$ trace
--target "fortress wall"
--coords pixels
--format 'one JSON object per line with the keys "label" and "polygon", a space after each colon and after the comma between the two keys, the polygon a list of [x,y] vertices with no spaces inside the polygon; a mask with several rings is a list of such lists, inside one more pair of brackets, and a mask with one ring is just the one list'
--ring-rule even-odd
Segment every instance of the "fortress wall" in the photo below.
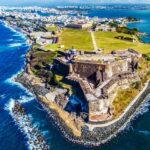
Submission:
{"label": "fortress wall", "polygon": [[103,65],[94,64],[79,62],[75,62],[73,65],[73,71],[77,74],[81,74],[79,75],[83,78],[87,78],[91,76],[92,75],[97,72],[97,70]]}

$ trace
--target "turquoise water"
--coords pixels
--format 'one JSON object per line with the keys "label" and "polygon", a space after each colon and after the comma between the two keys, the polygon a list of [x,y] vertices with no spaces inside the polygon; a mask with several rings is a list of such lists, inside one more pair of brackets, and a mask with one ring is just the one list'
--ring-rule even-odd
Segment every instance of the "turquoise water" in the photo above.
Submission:
{"label": "turquoise water", "polygon": [[[58,129],[49,118],[48,114],[43,110],[41,106],[37,101],[35,97],[19,84],[15,84],[11,79],[14,75],[18,73],[24,67],[25,63],[25,55],[28,51],[29,47],[26,42],[26,37],[19,33],[12,30],[0,23],[0,150],[24,150],[28,149],[27,140],[27,133],[20,131],[19,126],[15,124],[9,111],[11,105],[10,101],[19,100],[26,109],[29,116],[32,122],[32,125],[37,127],[39,131],[47,140],[52,150],[150,150],[150,118],[149,103],[146,103],[143,108],[138,112],[142,113],[136,117],[124,131],[120,133],[117,137],[113,139],[109,142],[102,146],[97,148],[88,148],[77,145],[67,141],[62,136]],[[130,27],[135,27],[139,28],[142,32],[150,33],[150,10],[142,11],[113,10],[102,10],[100,11],[93,11],[89,12],[89,16],[110,17],[121,17],[132,16],[137,17],[142,19],[142,23],[138,23],[130,24]],[[144,38],[145,42],[149,42],[150,41],[149,37]]]}

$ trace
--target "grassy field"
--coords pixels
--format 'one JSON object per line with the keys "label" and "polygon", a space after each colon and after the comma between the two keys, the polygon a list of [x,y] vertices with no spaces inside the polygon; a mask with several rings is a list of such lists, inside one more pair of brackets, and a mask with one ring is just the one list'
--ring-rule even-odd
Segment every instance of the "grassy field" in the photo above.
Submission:
{"label": "grassy field", "polygon": [[116,118],[120,116],[124,111],[127,107],[137,95],[138,95],[139,91],[138,89],[129,88],[125,90],[119,90],[117,96],[114,101],[113,104],[115,110],[114,117]]}
{"label": "grassy field", "polygon": [[90,33],[86,30],[82,30],[68,29],[64,29],[61,34],[60,36],[60,40],[59,44],[62,45],[64,45],[64,49],[68,49],[74,47],[75,49],[82,50],[93,50],[92,38],[91,37]]}
{"label": "grassy field", "polygon": [[72,86],[63,82],[63,79],[64,77],[60,75],[55,74],[54,78],[55,76],[55,82],[62,88],[72,90]]}
{"label": "grassy field", "polygon": [[144,44],[138,41],[138,40],[135,42],[134,43],[132,42],[116,39],[115,37],[122,36],[127,37],[131,37],[132,39],[132,36],[127,34],[125,34],[114,32],[105,32],[99,31],[94,33],[95,34],[95,38],[97,43],[97,46],[100,48],[104,48],[104,53],[108,53],[113,50],[123,50],[129,48],[131,48],[137,50],[138,52],[145,53],[149,53],[150,51],[150,45],[148,44]]}
{"label": "grassy field", "polygon": [[[104,53],[109,53],[113,50],[124,50],[130,48],[136,50],[141,53],[146,54],[150,53],[150,44],[145,44],[140,42],[137,37],[133,37],[136,39],[136,42],[132,42],[119,39],[118,39],[115,37],[121,36],[126,37],[133,38],[131,35],[127,34],[120,33],[114,32],[105,32],[99,31],[94,33],[97,45],[99,48],[103,48],[104,49]],[[94,49],[93,46],[91,35],[87,30],[66,29],[65,29],[64,28],[59,36],[59,43],[57,44],[49,44],[44,47],[45,50],[55,50],[53,51],[60,49],[64,50],[67,49],[74,48],[78,50],[85,50],[89,51]],[[49,30],[55,30],[56,28],[55,26],[51,26],[50,25]],[[60,48],[61,45],[65,46],[63,47],[65,48]]]}
{"label": "grassy field", "polygon": [[44,46],[44,50],[47,51],[52,50],[50,51],[55,51],[59,49],[59,45],[57,44],[49,44]]}
{"label": "grassy field", "polygon": [[45,28],[49,31],[57,31],[58,29],[58,27],[56,26],[48,26]]}

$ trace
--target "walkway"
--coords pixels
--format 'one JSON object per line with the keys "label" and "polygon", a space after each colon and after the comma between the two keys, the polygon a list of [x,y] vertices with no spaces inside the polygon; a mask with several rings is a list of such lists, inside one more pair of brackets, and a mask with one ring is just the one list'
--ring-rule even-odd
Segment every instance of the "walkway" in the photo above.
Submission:
{"label": "walkway", "polygon": [[92,39],[94,50],[98,50],[97,44],[95,38],[94,32],[92,31],[90,31]]}

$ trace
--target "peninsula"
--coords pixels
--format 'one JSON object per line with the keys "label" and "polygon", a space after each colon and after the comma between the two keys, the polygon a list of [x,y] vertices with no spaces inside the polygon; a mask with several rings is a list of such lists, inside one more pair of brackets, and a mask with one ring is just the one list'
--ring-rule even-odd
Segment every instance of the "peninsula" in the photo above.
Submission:
{"label": "peninsula", "polygon": [[[91,18],[83,15],[79,15],[78,11],[64,10],[59,9],[32,7],[34,8],[13,8],[9,9],[5,8],[1,8],[0,15],[0,19],[13,28],[22,32],[27,35],[28,40],[31,45],[28,53],[26,56],[26,66],[23,72],[16,77],[15,81],[22,84],[34,94],[35,94],[39,102],[47,112],[56,125],[67,139],[75,143],[82,144],[86,146],[98,146],[106,142],[119,133],[134,116],[137,110],[145,100],[150,90],[150,85],[149,81],[150,77],[150,45],[141,42],[140,37],[141,33],[136,29],[131,29],[127,27],[127,24],[140,20],[131,17],[123,18],[116,18],[112,19],[106,18]],[[38,11],[52,13],[55,15],[47,16],[43,16],[37,13]]]}

